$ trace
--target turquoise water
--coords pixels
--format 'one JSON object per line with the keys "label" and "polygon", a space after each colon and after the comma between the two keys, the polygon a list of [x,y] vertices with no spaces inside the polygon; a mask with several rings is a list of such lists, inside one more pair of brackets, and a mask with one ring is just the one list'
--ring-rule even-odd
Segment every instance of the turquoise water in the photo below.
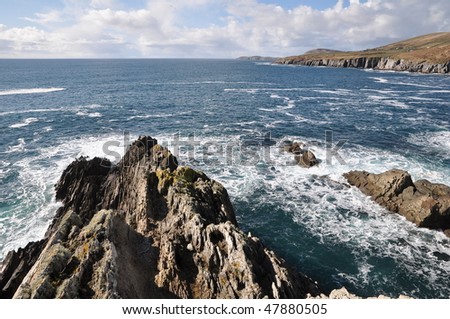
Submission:
{"label": "turquoise water", "polygon": [[[293,265],[313,278],[326,290],[345,286],[351,291],[363,296],[383,294],[396,297],[400,293],[423,298],[450,298],[450,240],[438,232],[417,228],[399,216],[390,214],[353,189],[343,186],[342,173],[357,168],[379,173],[393,167],[409,170],[414,179],[425,178],[450,185],[450,77],[439,76],[338,69],[279,66],[245,61],[213,60],[0,60],[0,198],[0,260],[10,250],[42,237],[58,206],[53,200],[53,187],[65,166],[78,156],[106,156],[116,160],[128,142],[140,135],[151,135],[176,152],[183,163],[199,168],[226,186],[234,203],[239,223],[244,230],[256,235]],[[294,165],[292,155],[280,153],[278,145],[285,139],[305,141],[322,161],[319,166],[308,170]],[[340,141],[346,141],[338,152],[342,160],[333,157],[327,161],[326,134],[332,135],[334,146]],[[179,136],[181,147],[176,147],[175,134]]]}

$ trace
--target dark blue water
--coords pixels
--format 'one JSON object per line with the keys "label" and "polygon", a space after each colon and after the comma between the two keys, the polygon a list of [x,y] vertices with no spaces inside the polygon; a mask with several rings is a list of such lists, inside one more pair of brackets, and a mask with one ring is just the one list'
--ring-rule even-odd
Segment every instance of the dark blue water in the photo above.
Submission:
{"label": "dark blue water", "polygon": [[[439,232],[419,229],[399,216],[387,213],[355,189],[343,186],[342,173],[357,168],[377,173],[392,168],[407,169],[415,179],[426,178],[432,181],[450,184],[450,77],[340,69],[276,66],[245,61],[217,60],[0,60],[0,259],[10,250],[42,237],[58,205],[53,198],[53,185],[67,164],[80,155],[110,155],[114,160],[129,140],[144,134],[153,136],[177,153],[183,163],[197,167],[224,184],[231,195],[242,228],[263,239],[266,244],[326,289],[344,286],[361,296],[382,295],[396,296],[401,293],[420,298],[450,298],[450,241]],[[294,165],[292,155],[280,153],[278,145],[284,139],[304,141],[322,161],[319,166],[308,170]],[[326,134],[333,139],[333,145],[345,140],[338,157],[327,158]],[[176,134],[181,141],[179,149],[175,141]]]}

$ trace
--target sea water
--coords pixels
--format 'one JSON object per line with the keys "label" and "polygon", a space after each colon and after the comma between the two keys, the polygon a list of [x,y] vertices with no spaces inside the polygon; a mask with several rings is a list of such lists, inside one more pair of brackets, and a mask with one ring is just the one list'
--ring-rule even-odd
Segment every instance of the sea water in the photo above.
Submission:
{"label": "sea water", "polygon": [[[107,156],[117,161],[128,144],[139,135],[152,135],[178,155],[180,162],[202,170],[227,188],[235,208],[238,221],[242,229],[256,235],[292,265],[318,282],[324,291],[345,286],[352,292],[362,296],[403,294],[423,298],[450,298],[450,240],[440,232],[418,228],[398,215],[387,212],[357,190],[346,185],[342,174],[351,170],[366,170],[375,174],[395,167],[409,171],[414,180],[425,178],[433,182],[450,184],[450,77],[446,76],[344,69],[280,66],[257,62],[228,60],[0,60],[0,260],[9,251],[41,238],[60,204],[54,201],[54,186],[65,167],[78,156]],[[305,142],[321,161],[319,166],[307,169],[295,165],[292,155],[279,150],[284,140]]]}

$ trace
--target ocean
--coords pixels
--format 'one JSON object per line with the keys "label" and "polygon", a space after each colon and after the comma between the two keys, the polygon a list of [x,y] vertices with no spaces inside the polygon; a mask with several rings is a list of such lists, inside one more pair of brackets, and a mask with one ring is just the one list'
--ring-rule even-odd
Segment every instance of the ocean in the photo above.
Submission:
{"label": "ocean", "polygon": [[[351,170],[366,170],[375,174],[395,167],[409,171],[414,180],[423,179],[450,185],[450,77],[365,70],[280,66],[262,62],[227,60],[0,60],[0,260],[7,253],[43,236],[59,205],[54,198],[54,186],[65,167],[78,156],[105,156],[118,161],[128,143],[140,135],[150,135],[171,149],[182,163],[201,170],[224,185],[230,194],[240,227],[258,237],[292,265],[318,282],[325,291],[345,286],[359,296],[385,295],[394,297],[403,294],[419,298],[450,298],[450,240],[440,232],[418,228],[398,215],[389,213],[354,188],[347,187],[342,174]],[[308,169],[295,165],[293,155],[282,152],[279,147],[286,140],[305,142],[321,161],[319,166]]]}

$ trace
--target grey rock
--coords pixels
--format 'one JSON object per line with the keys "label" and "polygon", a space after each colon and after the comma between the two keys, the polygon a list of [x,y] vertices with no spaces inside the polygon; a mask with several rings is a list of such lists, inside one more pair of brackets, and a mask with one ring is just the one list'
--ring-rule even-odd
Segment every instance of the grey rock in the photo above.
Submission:
{"label": "grey rock", "polygon": [[450,228],[450,187],[445,185],[432,183],[426,180],[420,180],[413,183],[411,176],[405,171],[401,170],[391,170],[380,174],[373,174],[363,171],[352,171],[343,175],[350,184],[357,187],[365,194],[369,196],[375,201],[389,210],[404,216],[410,221],[421,227],[446,230]]}
{"label": "grey rock", "polygon": [[381,70],[404,71],[424,73],[433,73],[446,74],[450,72],[450,61],[446,63],[435,63],[411,61],[402,59],[394,59],[387,57],[358,57],[347,59],[323,59],[319,58],[313,59],[304,56],[298,57],[289,57],[278,59],[273,63],[280,64],[300,65],[309,66],[322,66],[342,68],[357,68]]}
{"label": "grey rock", "polygon": [[157,144],[156,140],[143,136],[131,145],[121,162],[115,165],[97,158],[90,160],[82,158],[72,163],[64,172],[56,187],[57,198],[62,200],[63,206],[58,212],[43,241],[37,244],[31,244],[24,250],[9,254],[0,278],[0,288],[4,297],[25,298],[272,298],[304,298],[307,294],[318,295],[320,291],[315,283],[304,275],[288,267],[284,261],[263,245],[257,237],[249,237],[239,229],[231,202],[224,187],[204,174],[191,168],[178,166],[176,160],[168,150]]}
{"label": "grey rock", "polygon": [[308,168],[318,165],[318,161],[313,152],[309,151],[306,151],[301,155],[294,156],[296,161],[300,166]]}

